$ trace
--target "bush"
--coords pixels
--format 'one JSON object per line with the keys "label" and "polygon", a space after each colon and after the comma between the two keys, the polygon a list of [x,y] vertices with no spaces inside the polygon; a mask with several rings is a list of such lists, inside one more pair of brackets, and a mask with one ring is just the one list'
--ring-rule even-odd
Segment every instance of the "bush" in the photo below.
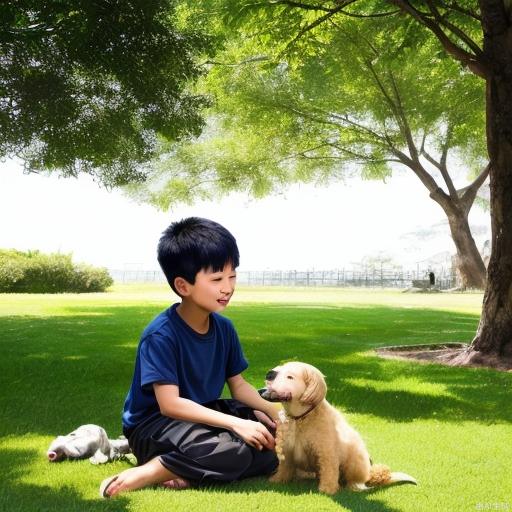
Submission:
{"label": "bush", "polygon": [[106,268],[98,268],[83,264],[81,264],[76,266],[74,270],[75,274],[74,277],[75,281],[74,286],[76,292],[102,292],[113,284],[113,280]]}
{"label": "bush", "polygon": [[59,254],[43,254],[38,251],[23,252],[14,250],[0,250],[0,292],[15,293],[25,293],[100,292],[104,291],[114,283],[106,268],[98,268],[83,264],[73,264],[71,255]]}

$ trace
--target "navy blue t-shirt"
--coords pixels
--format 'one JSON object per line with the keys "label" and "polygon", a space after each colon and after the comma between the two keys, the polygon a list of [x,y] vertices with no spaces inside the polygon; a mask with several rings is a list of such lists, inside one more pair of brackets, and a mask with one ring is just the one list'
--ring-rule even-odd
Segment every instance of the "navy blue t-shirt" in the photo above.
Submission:
{"label": "navy blue t-shirt", "polygon": [[132,429],[140,422],[159,412],[159,408],[153,388],[154,383],[179,385],[179,396],[201,404],[214,400],[220,397],[227,378],[238,375],[248,367],[236,332],[230,320],[215,313],[210,314],[209,329],[206,334],[200,334],[193,330],[179,315],[176,310],[178,304],[174,304],[155,318],[144,331],[138,347],[132,383],[125,402],[122,420],[124,429]]}

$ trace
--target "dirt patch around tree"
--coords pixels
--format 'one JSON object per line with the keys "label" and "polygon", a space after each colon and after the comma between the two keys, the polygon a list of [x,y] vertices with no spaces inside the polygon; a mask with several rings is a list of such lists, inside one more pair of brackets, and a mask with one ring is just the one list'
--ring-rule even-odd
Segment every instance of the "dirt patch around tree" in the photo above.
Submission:
{"label": "dirt patch around tree", "polygon": [[461,366],[477,368],[489,368],[501,371],[512,371],[512,360],[506,360],[490,356],[484,356],[471,350],[469,344],[459,343],[446,343],[442,344],[429,344],[406,346],[398,346],[382,347],[375,350],[376,354],[383,358],[394,359],[411,360],[422,363],[429,363],[440,364],[450,366]]}

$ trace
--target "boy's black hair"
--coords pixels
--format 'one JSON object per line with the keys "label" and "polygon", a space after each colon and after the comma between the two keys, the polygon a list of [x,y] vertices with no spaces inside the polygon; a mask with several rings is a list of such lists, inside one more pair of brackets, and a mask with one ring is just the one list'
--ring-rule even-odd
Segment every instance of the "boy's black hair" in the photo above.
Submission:
{"label": "boy's black hair", "polygon": [[239,252],[235,239],[229,231],[219,224],[208,219],[196,217],[191,217],[172,223],[162,234],[157,248],[158,261],[173,291],[177,293],[174,284],[176,278],[181,277],[191,284],[195,284],[195,279],[198,272],[210,269],[214,272],[221,271],[229,262],[235,269],[239,264]]}

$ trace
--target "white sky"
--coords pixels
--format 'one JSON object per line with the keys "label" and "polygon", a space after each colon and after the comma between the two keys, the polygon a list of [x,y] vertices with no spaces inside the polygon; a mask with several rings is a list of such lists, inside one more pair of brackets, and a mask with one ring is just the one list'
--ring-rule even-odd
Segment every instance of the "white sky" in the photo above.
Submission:
{"label": "white sky", "polygon": [[[445,219],[441,208],[432,201],[416,177],[403,171],[384,183],[353,178],[346,183],[335,183],[326,188],[316,188],[310,185],[294,186],[284,195],[254,201],[240,193],[214,202],[201,202],[196,205],[179,207],[170,212],[163,213],[147,205],[140,205],[127,198],[119,191],[107,192],[85,176],[78,179],[65,179],[54,176],[24,175],[20,164],[8,161],[0,164],[0,248],[37,249],[42,251],[72,253],[75,260],[115,269],[157,269],[156,246],[161,232],[170,222],[192,215],[208,217],[226,226],[237,239],[241,255],[241,270],[331,269],[351,268],[364,257],[384,253],[408,268],[414,268],[428,257],[446,251],[455,252],[446,226],[432,229]],[[487,213],[474,206],[470,219],[475,226],[486,226],[490,224]],[[420,239],[404,234],[425,229],[431,236]],[[483,233],[475,237],[480,248],[486,237]]]}

